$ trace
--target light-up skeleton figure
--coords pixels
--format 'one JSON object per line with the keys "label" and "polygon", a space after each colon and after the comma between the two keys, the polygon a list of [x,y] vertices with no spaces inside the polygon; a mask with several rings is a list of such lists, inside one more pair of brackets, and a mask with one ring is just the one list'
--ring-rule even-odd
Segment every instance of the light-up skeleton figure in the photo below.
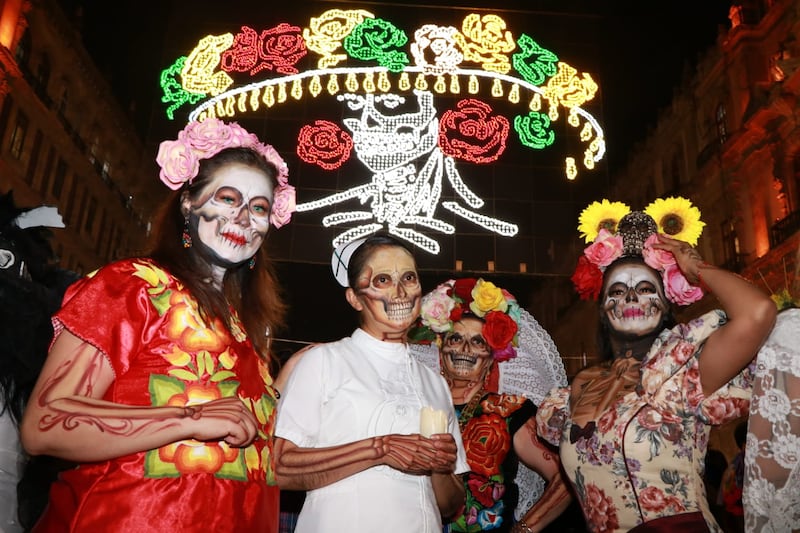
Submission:
{"label": "light-up skeleton figure", "polygon": [[354,148],[359,159],[373,173],[371,182],[318,200],[297,205],[297,211],[308,211],[358,198],[363,204],[371,200],[371,211],[364,210],[335,213],[324,217],[322,221],[326,227],[359,221],[366,222],[342,232],[333,241],[334,246],[362,237],[385,227],[388,232],[417,246],[430,253],[438,254],[440,248],[438,242],[408,226],[417,225],[447,234],[455,233],[454,226],[434,216],[442,193],[442,180],[443,174],[468,208],[455,201],[445,201],[440,204],[447,210],[488,230],[507,236],[514,236],[518,230],[516,225],[494,219],[473,210],[484,206],[484,201],[468,188],[461,178],[452,157],[444,155],[437,145],[439,123],[431,92],[414,90],[419,108],[416,113],[386,114],[378,110],[379,105],[391,113],[405,103],[405,98],[395,94],[344,94],[339,97],[352,110],[361,111],[360,118],[344,118],[343,123],[352,132]]}

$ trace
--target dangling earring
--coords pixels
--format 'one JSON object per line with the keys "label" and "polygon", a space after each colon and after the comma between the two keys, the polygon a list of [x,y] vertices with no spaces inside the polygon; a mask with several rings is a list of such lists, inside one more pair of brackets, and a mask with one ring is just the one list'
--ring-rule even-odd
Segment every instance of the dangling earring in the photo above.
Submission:
{"label": "dangling earring", "polygon": [[185,219],[184,229],[183,230],[181,240],[182,240],[182,244],[184,248],[191,248],[192,244],[192,240],[191,236],[189,232],[189,220],[188,215]]}
{"label": "dangling earring", "polygon": [[248,268],[251,270],[253,270],[255,266],[256,262],[256,260],[255,256],[252,256],[248,262]]}

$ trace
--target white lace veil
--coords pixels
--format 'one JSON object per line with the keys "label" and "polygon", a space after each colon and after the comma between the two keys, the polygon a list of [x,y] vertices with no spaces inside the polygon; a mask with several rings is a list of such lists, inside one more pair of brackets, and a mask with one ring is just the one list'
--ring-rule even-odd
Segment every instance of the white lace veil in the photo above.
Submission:
{"label": "white lace veil", "polygon": [[[519,342],[516,358],[499,363],[499,393],[524,395],[538,406],[550,389],[567,385],[567,378],[562,359],[551,337],[529,312],[522,309],[519,327]],[[519,488],[519,502],[515,511],[515,517],[518,521],[541,496],[546,482],[536,473],[521,463],[515,481]],[[410,345],[410,353],[420,361],[436,371],[440,372],[439,354],[436,345]]]}

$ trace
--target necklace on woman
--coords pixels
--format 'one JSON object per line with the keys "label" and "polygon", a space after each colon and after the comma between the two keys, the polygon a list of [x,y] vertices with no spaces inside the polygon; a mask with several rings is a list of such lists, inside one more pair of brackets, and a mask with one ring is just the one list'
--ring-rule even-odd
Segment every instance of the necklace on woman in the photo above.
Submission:
{"label": "necklace on woman", "polygon": [[463,408],[458,418],[458,422],[460,430],[463,431],[465,426],[473,416],[485,392],[484,384],[481,384],[480,388],[474,393],[467,404]]}

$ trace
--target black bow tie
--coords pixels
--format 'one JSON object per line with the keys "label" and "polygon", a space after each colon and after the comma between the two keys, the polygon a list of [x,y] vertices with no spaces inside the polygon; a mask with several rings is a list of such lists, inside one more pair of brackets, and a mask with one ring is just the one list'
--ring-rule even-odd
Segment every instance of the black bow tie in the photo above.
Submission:
{"label": "black bow tie", "polygon": [[589,421],[583,429],[577,424],[573,423],[570,429],[570,443],[572,444],[576,443],[578,439],[583,438],[587,439],[591,438],[594,433],[596,428],[596,423],[593,421]]}

